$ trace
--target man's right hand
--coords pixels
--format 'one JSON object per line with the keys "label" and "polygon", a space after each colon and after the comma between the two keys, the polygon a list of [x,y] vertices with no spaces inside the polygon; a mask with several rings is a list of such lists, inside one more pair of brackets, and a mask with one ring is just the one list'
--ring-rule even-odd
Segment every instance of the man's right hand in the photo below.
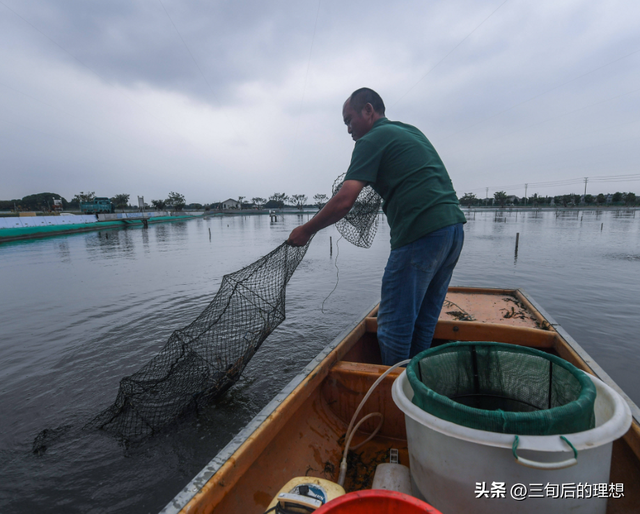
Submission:
{"label": "man's right hand", "polygon": [[313,234],[313,233],[308,231],[306,227],[307,223],[294,229],[291,233],[287,241],[291,246],[305,246]]}
{"label": "man's right hand", "polygon": [[316,232],[340,220],[349,212],[366,183],[355,180],[345,180],[340,189],[319,212],[307,223],[298,227],[292,231],[287,242],[293,246],[304,246]]}

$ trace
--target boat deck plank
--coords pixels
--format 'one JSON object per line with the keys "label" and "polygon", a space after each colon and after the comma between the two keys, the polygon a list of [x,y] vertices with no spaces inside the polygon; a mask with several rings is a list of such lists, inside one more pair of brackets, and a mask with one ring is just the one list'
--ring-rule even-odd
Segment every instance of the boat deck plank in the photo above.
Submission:
{"label": "boat deck plank", "polygon": [[455,292],[451,291],[446,295],[446,300],[440,315],[440,320],[457,321],[476,321],[482,323],[492,323],[519,327],[540,328],[544,322],[537,318],[514,294],[480,294],[461,291]]}

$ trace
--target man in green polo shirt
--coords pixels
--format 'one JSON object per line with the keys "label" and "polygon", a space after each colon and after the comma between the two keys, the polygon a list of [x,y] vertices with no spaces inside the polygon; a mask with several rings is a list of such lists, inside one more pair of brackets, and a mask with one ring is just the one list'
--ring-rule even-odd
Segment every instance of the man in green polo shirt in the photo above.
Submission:
{"label": "man in green polo shirt", "polygon": [[304,245],[315,232],[338,221],[348,213],[365,185],[371,185],[384,200],[383,207],[390,225],[391,251],[383,277],[378,322],[378,339],[384,364],[391,365],[429,348],[450,280],[462,248],[464,238],[462,224],[466,222],[448,174],[439,156],[427,138],[416,127],[386,119],[384,102],[374,90],[363,88],[354,92],[343,106],[343,120],[356,143],[344,183],[338,192],[313,219],[293,230],[288,240],[291,245]]}

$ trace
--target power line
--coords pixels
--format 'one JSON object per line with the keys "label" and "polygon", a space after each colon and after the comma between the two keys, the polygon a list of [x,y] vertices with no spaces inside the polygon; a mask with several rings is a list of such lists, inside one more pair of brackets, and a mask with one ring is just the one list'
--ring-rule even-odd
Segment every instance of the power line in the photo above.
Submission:
{"label": "power line", "polygon": [[465,41],[475,32],[490,18],[504,5],[509,1],[506,0],[501,4],[488,16],[478,25],[466,36],[453,48],[446,54],[416,82],[403,94],[390,106],[392,107],[396,105],[428,75],[437,67],[450,55]]}
{"label": "power line", "polygon": [[302,106],[303,106],[309,72],[312,55],[316,34],[319,15],[321,3],[321,0],[318,0],[318,6],[316,11],[316,15],[312,37],[307,66],[305,77],[303,85],[303,89],[300,107],[300,111],[299,115],[301,114]]}
{"label": "power line", "polygon": [[497,190],[517,190],[525,188],[535,188],[558,187],[577,184],[584,183],[586,188],[586,181],[593,182],[629,182],[640,181],[640,173],[629,174],[605,176],[592,176],[587,178],[583,177],[568,179],[554,181],[530,182],[526,184],[515,184],[484,187],[469,189],[464,190],[470,192],[486,189],[488,194],[488,189]]}
{"label": "power line", "polygon": [[[183,44],[203,79],[209,87],[215,100],[221,108],[222,104],[218,98],[213,87],[207,79],[203,72],[186,42],[169,14],[162,1],[163,0],[158,0],[164,11],[167,17],[171,23]],[[233,127],[234,131],[239,137],[239,133],[229,117],[225,112],[224,114],[228,119],[229,126]]]}
{"label": "power line", "polygon": [[534,100],[579,79],[584,77],[593,73],[640,52],[640,48],[630,53],[625,55],[574,78],[561,83],[528,99],[511,106],[483,119],[475,123],[446,136],[442,139],[446,139],[484,123],[489,120],[516,108]]}
{"label": "power line", "polygon": [[296,123],[295,135],[292,147],[292,156],[295,156],[297,143],[299,136],[299,127],[305,96],[312,55],[316,34],[321,2],[321,0],[318,0],[318,3],[312,36],[312,38],[304,81],[303,84],[303,88]]}
{"label": "power line", "polygon": [[[576,132],[564,137],[558,137],[546,142],[536,143],[537,156],[519,158],[510,162],[503,162],[503,165],[512,166],[535,160],[540,154],[539,150],[545,146],[556,145],[560,142],[573,139],[580,139],[587,135],[604,131],[609,132],[615,128],[633,124],[640,123],[640,119],[630,121],[626,121],[622,123],[617,123],[605,126],[598,126],[597,128],[588,130],[578,133]],[[581,148],[572,149],[543,154],[547,157],[554,155],[566,154],[568,152],[585,151]],[[495,160],[500,157],[519,152],[519,149],[513,149],[499,154],[495,154],[491,157]],[[598,145],[591,145],[588,149],[592,149],[598,146],[605,146],[610,143],[603,142]],[[630,138],[635,142],[637,138],[631,134]],[[623,140],[618,138],[615,142],[619,142]]]}
{"label": "power line", "polygon": [[[538,126],[563,117],[571,115],[583,110],[592,108],[608,102],[640,91],[640,87],[633,90],[604,99],[555,116],[550,117],[538,122],[525,126],[521,126],[517,129],[512,129],[499,136],[495,137],[487,142],[491,142],[503,139],[506,135],[511,136],[515,133],[519,132],[523,130]],[[613,127],[600,127],[595,130],[602,130],[611,128]],[[577,137],[574,133],[568,138]],[[559,139],[554,139],[552,143],[556,143]],[[504,155],[512,152],[506,152],[498,155]],[[627,124],[628,122],[622,123]]]}

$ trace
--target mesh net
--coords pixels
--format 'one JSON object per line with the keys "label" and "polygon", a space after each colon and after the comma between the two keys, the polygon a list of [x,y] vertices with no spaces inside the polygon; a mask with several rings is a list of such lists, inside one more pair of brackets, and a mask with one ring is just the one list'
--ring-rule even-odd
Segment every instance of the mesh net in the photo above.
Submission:
{"label": "mesh net", "polygon": [[209,305],[191,324],[174,332],[162,350],[137,372],[121,380],[118,394],[114,403],[90,422],[88,426],[102,429],[124,439],[135,440],[150,435],[187,411],[221,394],[237,381],[243,369],[268,335],[285,319],[285,287],[309,246],[293,247],[283,243],[269,254],[237,272],[224,276],[219,290]]}
{"label": "mesh net", "polygon": [[595,387],[587,375],[563,359],[534,349],[508,344],[486,342],[449,343],[424,351],[413,358],[407,369],[407,375],[414,392],[413,403],[434,416],[466,427],[500,433],[524,435],[552,435],[572,433],[591,429],[595,426],[594,407],[596,392]]}
{"label": "mesh net", "polygon": [[[252,264],[234,273],[224,276],[219,290],[209,305],[191,324],[173,332],[163,349],[136,373],[122,379],[115,402],[89,422],[85,428],[98,428],[130,442],[139,440],[156,432],[181,416],[218,397],[237,381],[244,368],[266,338],[285,318],[285,297],[286,285],[307,251],[310,241],[304,247],[294,247],[284,243]],[[352,210],[337,229],[347,240],[358,246],[369,247],[375,234],[380,198],[368,185],[360,194]],[[339,179],[334,186],[334,196],[343,181]]]}
{"label": "mesh net", "polygon": [[[378,214],[382,203],[382,199],[371,186],[365,186],[361,191],[350,212],[343,218],[335,224],[336,228],[343,237],[356,246],[364,248],[370,248],[377,230],[378,218]],[[345,173],[335,180],[332,190],[332,195],[335,196],[342,186],[344,181]]]}

